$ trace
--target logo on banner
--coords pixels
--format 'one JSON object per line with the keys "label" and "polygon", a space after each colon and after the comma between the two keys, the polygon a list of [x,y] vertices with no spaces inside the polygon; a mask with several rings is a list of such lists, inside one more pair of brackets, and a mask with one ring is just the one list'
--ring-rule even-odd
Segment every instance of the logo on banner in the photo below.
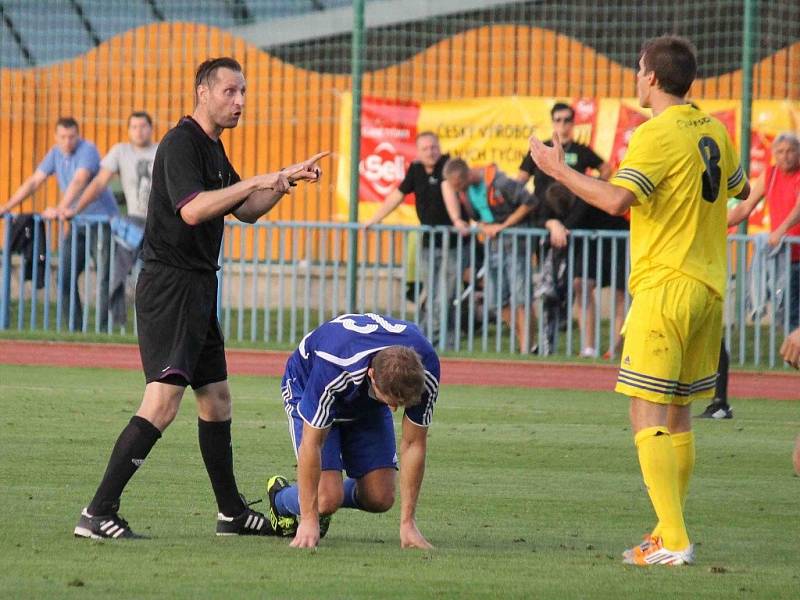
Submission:
{"label": "logo on banner", "polygon": [[579,98],[572,106],[575,117],[575,128],[574,137],[577,142],[589,146],[593,146],[595,141],[597,128],[597,115],[598,107],[597,100],[593,98]]}
{"label": "logo on banner", "polygon": [[403,179],[408,166],[416,154],[415,141],[419,108],[417,104],[365,98],[362,105],[361,147],[359,165],[359,198],[363,201],[381,202],[385,196],[395,189]]}
{"label": "logo on banner", "polygon": [[398,186],[402,180],[406,170],[406,159],[398,151],[391,142],[380,142],[375,146],[374,150],[360,161],[359,172],[362,179],[381,196],[385,196]]}

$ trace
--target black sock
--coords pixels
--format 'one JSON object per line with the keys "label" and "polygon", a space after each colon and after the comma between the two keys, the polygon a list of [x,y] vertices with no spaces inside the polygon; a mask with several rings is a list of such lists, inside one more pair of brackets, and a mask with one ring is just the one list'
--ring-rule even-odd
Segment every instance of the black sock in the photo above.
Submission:
{"label": "black sock", "polygon": [[715,401],[725,407],[728,407],[728,394],[727,390],[728,386],[729,356],[723,339],[720,353],[715,391]]}
{"label": "black sock", "polygon": [[111,513],[113,505],[117,504],[124,488],[146,457],[161,435],[160,431],[147,420],[138,416],[133,416],[128,424],[120,434],[111,454],[105,473],[93,499],[87,508],[90,515],[105,515]]}
{"label": "black sock", "polygon": [[238,516],[246,508],[239,494],[233,470],[233,455],[231,441],[231,420],[216,422],[209,422],[198,418],[198,429],[200,449],[212,486],[216,499],[219,512],[227,516]]}

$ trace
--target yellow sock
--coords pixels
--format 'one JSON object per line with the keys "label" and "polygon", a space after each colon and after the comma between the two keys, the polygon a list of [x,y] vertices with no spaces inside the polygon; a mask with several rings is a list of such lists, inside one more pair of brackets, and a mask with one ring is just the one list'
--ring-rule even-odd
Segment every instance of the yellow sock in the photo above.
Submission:
{"label": "yellow sock", "polygon": [[[678,478],[678,489],[681,502],[681,507],[684,508],[688,491],[689,482],[692,475],[695,462],[695,441],[693,431],[688,432],[674,433],[670,435],[676,457]],[[651,535],[661,537],[661,526],[659,522],[655,528]]]}
{"label": "yellow sock", "polygon": [[692,476],[695,463],[695,441],[693,431],[684,432],[671,434],[672,445],[675,450],[675,454],[677,463],[678,483],[678,489],[682,508],[685,506],[686,498],[688,494],[689,483]]}
{"label": "yellow sock", "polygon": [[666,549],[677,551],[685,549],[690,544],[683,519],[678,479],[678,469],[676,455],[668,429],[662,426],[643,429],[634,437],[644,481],[659,522],[659,532]]}

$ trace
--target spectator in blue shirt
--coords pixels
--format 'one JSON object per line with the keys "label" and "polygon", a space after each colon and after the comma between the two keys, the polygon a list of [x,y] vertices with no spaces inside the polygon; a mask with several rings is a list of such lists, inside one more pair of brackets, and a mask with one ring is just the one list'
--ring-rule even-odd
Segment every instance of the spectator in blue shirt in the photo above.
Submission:
{"label": "spectator in blue shirt", "polygon": [[[74,207],[82,191],[96,175],[100,167],[100,157],[95,145],[80,138],[78,124],[73,117],[62,117],[57,120],[54,145],[31,176],[26,179],[5,205],[0,208],[0,213],[9,211],[34,193],[49,176],[55,175],[62,195],[57,207],[49,207],[41,213],[44,218],[64,218],[68,208]],[[59,259],[62,266],[62,276],[59,288],[62,300],[62,312],[70,330],[81,330],[83,312],[77,283],[77,279],[85,269],[85,250],[87,242],[98,272],[98,284],[100,288],[100,304],[97,308],[97,316],[101,329],[106,329],[109,275],[109,247],[110,231],[107,223],[90,227],[76,223],[70,226],[60,245]],[[119,214],[113,194],[106,188],[98,195],[97,199],[84,209],[82,214],[100,217],[111,217]],[[71,292],[73,285],[75,291],[73,300]],[[72,278],[73,259],[75,274]]]}

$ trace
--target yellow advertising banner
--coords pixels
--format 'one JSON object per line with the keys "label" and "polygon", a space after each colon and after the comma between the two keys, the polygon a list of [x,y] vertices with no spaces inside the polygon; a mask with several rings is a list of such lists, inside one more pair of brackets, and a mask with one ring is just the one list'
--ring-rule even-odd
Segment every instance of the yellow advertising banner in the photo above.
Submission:
{"label": "yellow advertising banner", "polygon": [[[515,175],[527,150],[529,136],[534,134],[546,140],[551,134],[550,110],[555,102],[565,100],[549,97],[488,97],[474,99],[420,103],[364,98],[362,105],[361,151],[359,158],[359,221],[365,221],[371,217],[385,196],[399,185],[409,164],[414,160],[414,141],[419,132],[432,131],[439,136],[443,152],[462,158],[472,165],[495,163],[509,175]],[[611,99],[579,98],[568,101],[575,110],[575,134],[577,141],[589,145],[616,169],[625,151],[634,128],[649,118],[650,111],[639,107],[635,98]],[[771,161],[770,145],[780,131],[800,131],[800,103],[787,101],[754,101],[752,114],[751,177],[757,177]],[[342,97],[340,118],[339,165],[335,219],[347,220],[349,200],[349,184],[351,97],[346,95]],[[741,103],[737,100],[695,100],[698,107],[724,122],[737,147],[741,141],[740,122]],[[384,222],[411,224],[418,223],[411,194],[396,212]],[[753,214],[750,223],[752,232],[769,228],[768,215],[762,209]]]}

